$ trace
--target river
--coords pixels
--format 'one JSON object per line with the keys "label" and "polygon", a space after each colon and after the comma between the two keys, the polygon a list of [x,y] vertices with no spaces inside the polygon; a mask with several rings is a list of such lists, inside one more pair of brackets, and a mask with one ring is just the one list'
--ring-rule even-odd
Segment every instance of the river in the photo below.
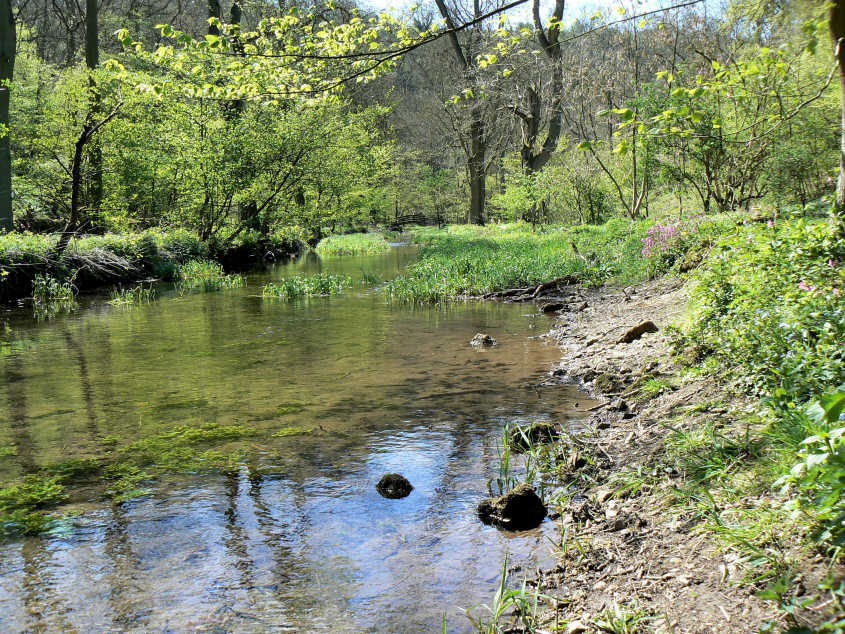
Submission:
{"label": "river", "polygon": [[[415,308],[388,304],[378,289],[361,285],[363,271],[388,279],[414,257],[413,247],[396,247],[388,255],[321,259],[312,254],[248,277],[242,289],[180,296],[172,289],[147,306],[111,307],[99,296],[87,297],[75,313],[39,323],[20,310],[8,312],[0,366],[0,446],[15,447],[0,458],[0,484],[7,484],[45,465],[73,457],[107,457],[132,442],[181,426],[211,423],[249,426],[256,434],[224,445],[242,451],[243,459],[231,469],[160,477],[145,496],[118,503],[107,500],[97,483],[80,483],[58,511],[65,519],[44,535],[0,541],[0,628],[4,631],[365,631],[396,632],[439,631],[445,613],[450,632],[473,631],[464,609],[478,615],[492,601],[504,558],[526,571],[550,564],[554,524],[547,519],[537,530],[510,534],[479,523],[474,510],[497,471],[499,442],[504,424],[546,419],[564,422],[573,417],[578,393],[568,385],[536,388],[560,352],[540,338],[551,322],[533,306],[480,302],[455,303],[443,308]],[[288,275],[319,271],[350,274],[355,284],[341,296],[288,303],[257,297],[262,283]],[[373,488],[382,473],[401,471],[416,488],[406,499],[384,499]],[[478,350],[467,344],[477,331],[492,334],[500,345]],[[306,428],[310,433],[278,435],[279,429]]]}

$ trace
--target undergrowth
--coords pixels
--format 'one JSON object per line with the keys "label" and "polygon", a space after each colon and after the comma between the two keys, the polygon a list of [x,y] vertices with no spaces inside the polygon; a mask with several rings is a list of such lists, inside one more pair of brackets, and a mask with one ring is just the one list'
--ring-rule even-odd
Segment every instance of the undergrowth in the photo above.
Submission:
{"label": "undergrowth", "polygon": [[615,219],[599,226],[548,227],[536,232],[527,224],[491,225],[484,227],[457,225],[444,229],[422,228],[415,230],[413,240],[422,244],[418,260],[403,274],[386,284],[385,289],[391,300],[409,303],[435,303],[460,297],[478,296],[495,291],[541,283],[566,275],[579,275],[589,284],[598,285],[607,282],[629,283],[644,279],[647,274],[647,261],[642,255],[642,240],[649,223]]}
{"label": "undergrowth", "polygon": [[[713,532],[726,547],[739,551],[747,571],[744,581],[762,589],[759,596],[776,602],[791,627],[823,632],[841,631],[845,624],[838,617],[828,618],[845,599],[845,588],[832,571],[843,562],[845,539],[845,416],[845,272],[845,229],[827,220],[802,215],[740,225],[714,242],[701,268],[693,275],[690,311],[685,323],[674,334],[676,350],[688,361],[728,381],[732,389],[759,399],[756,409],[733,415],[733,424],[727,428],[713,418],[693,429],[675,428],[667,441],[665,462],[684,477],[674,493],[678,504],[697,515],[701,527]],[[813,551],[826,555],[831,575],[824,576],[813,596],[800,593],[799,570]],[[816,614],[805,610],[814,597],[827,597],[830,610]]]}

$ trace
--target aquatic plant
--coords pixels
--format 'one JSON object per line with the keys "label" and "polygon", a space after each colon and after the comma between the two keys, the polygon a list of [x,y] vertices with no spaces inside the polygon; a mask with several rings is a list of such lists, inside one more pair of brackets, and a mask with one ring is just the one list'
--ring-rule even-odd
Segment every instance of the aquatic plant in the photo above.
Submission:
{"label": "aquatic plant", "polygon": [[369,271],[362,271],[361,282],[360,282],[362,286],[372,286],[381,283],[383,280],[382,276],[376,273]]}
{"label": "aquatic plant", "polygon": [[[508,588],[508,555],[504,559],[500,580],[491,604],[482,606],[483,610],[489,613],[489,621],[480,615],[475,617],[467,610],[467,616],[480,633],[489,634],[495,634],[514,631],[529,632],[535,632],[538,619],[538,607],[540,599],[550,599],[536,590],[528,591],[525,579],[520,587],[515,589]],[[507,616],[511,617],[506,624],[501,623]]]}
{"label": "aquatic plant", "polygon": [[34,277],[32,284],[32,298],[36,319],[47,319],[59,313],[72,311],[76,306],[75,296],[76,292],[74,285],[75,274],[61,282],[48,274],[39,274]]}
{"label": "aquatic plant", "polygon": [[35,534],[45,529],[49,523],[49,518],[40,510],[46,507],[54,505],[66,499],[66,493],[61,481],[61,477],[56,475],[48,476],[37,474],[30,474],[21,481],[0,489],[0,532],[7,534],[12,533]]}
{"label": "aquatic plant", "polygon": [[197,290],[204,291],[214,291],[239,287],[243,285],[243,276],[236,274],[225,274],[223,268],[219,263],[207,260],[190,260],[178,268],[179,281],[177,287],[180,293]]}
{"label": "aquatic plant", "polygon": [[268,283],[262,287],[261,296],[265,298],[278,298],[288,300],[304,297],[337,295],[346,287],[351,286],[351,278],[347,276],[321,273],[313,276],[293,276],[274,283]]}
{"label": "aquatic plant", "polygon": [[[494,497],[503,495],[515,487],[519,482],[518,478],[511,474],[511,457],[512,453],[510,428],[506,425],[502,434],[501,444],[497,446],[498,458],[498,475],[488,480],[488,490],[491,497]],[[496,488],[494,493],[494,484]]]}
{"label": "aquatic plant", "polygon": [[272,434],[272,437],[280,438],[298,435],[311,434],[314,430],[311,428],[306,428],[302,427],[290,426],[291,427],[286,427]]}
{"label": "aquatic plant", "polygon": [[151,283],[148,287],[140,285],[130,288],[125,288],[121,287],[112,290],[111,297],[108,303],[115,306],[122,305],[138,305],[151,302],[156,298],[157,292]]}
{"label": "aquatic plant", "polygon": [[390,250],[390,245],[383,235],[379,233],[355,233],[357,234],[336,235],[330,236],[322,240],[315,249],[320,256],[333,255],[375,255],[385,253]]}

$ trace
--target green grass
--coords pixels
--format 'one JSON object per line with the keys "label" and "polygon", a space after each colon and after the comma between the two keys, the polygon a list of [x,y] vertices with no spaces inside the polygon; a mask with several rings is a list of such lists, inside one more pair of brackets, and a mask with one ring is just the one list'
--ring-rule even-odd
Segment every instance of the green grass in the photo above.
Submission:
{"label": "green grass", "polygon": [[111,297],[108,303],[115,306],[132,305],[138,305],[151,302],[155,300],[157,293],[155,288],[151,284],[148,286],[139,285],[131,288],[120,287],[112,290]]}
{"label": "green grass", "polygon": [[268,283],[262,288],[261,296],[265,298],[277,298],[287,300],[291,300],[304,297],[337,295],[345,288],[351,286],[351,278],[347,276],[323,273],[311,276],[293,276],[274,283]]}
{"label": "green grass", "polygon": [[539,284],[565,275],[580,275],[587,284],[614,282],[626,284],[645,279],[648,273],[648,264],[641,251],[648,223],[616,219],[600,226],[549,227],[534,233],[529,225],[451,226],[445,229],[421,228],[414,230],[413,239],[423,244],[418,261],[402,275],[387,283],[386,291],[391,300],[410,303],[435,303],[456,298],[481,295],[495,291]]}
{"label": "green grass", "polygon": [[198,290],[203,291],[215,291],[243,286],[243,277],[237,274],[226,274],[219,263],[207,260],[190,260],[179,268],[178,274],[179,278],[178,287],[181,292]]}
{"label": "green grass", "polygon": [[35,317],[39,319],[47,319],[64,312],[70,312],[76,308],[76,290],[73,276],[61,282],[48,274],[37,274],[34,278],[32,284],[32,299]]}
{"label": "green grass", "polygon": [[351,234],[330,236],[324,239],[317,245],[316,250],[321,256],[336,255],[374,255],[386,253],[390,250],[390,245],[383,235],[379,233],[357,233]]}

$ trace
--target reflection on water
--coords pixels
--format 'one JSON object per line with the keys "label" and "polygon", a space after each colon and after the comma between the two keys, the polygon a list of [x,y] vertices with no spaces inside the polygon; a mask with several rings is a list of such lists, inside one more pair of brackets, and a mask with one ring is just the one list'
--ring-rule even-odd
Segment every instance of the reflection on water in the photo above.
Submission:
{"label": "reflection on water", "polygon": [[[544,332],[548,318],[527,315],[531,307],[472,302],[441,309],[388,306],[380,294],[357,283],[365,270],[387,279],[413,255],[403,246],[386,256],[319,260],[314,254],[249,279],[244,288],[216,294],[167,295],[152,305],[122,309],[94,305],[75,315],[39,325],[14,315],[10,322],[19,342],[0,359],[4,382],[0,399],[0,446],[15,445],[17,456],[0,457],[0,482],[9,482],[48,463],[73,457],[100,456],[114,447],[181,425],[241,423],[261,432],[241,445],[247,458],[231,473],[166,477],[149,497],[118,505],[103,500],[96,487],[72,491],[72,518],[53,533],[0,544],[0,624],[4,630],[55,629],[83,631],[109,629],[280,631],[433,631],[447,613],[450,632],[471,629],[461,609],[490,602],[504,555],[530,570],[547,560],[551,522],[529,533],[509,534],[481,525],[473,511],[497,465],[497,441],[505,422],[542,418],[567,420],[576,394],[568,387],[533,389],[557,351],[529,336]],[[357,282],[343,297],[287,303],[257,298],[261,283],[287,274],[320,270],[350,274]],[[403,472],[416,488],[405,500],[386,500],[373,487],[386,471]],[[466,343],[478,331],[490,332],[501,343],[493,349],[474,349]],[[272,432],[293,426],[316,429],[313,434],[273,437]]]}

